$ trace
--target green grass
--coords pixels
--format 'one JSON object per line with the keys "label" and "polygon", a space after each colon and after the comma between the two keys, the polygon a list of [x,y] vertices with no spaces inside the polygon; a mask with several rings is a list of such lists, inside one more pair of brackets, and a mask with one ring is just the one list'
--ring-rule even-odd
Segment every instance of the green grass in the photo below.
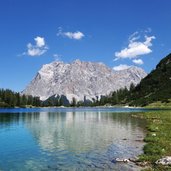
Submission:
{"label": "green grass", "polygon": [[167,167],[166,167],[155,165],[156,160],[157,160],[164,156],[171,156],[171,112],[170,110],[160,111],[141,113],[137,114],[138,117],[146,119],[148,124],[147,125],[147,134],[144,140],[146,143],[143,150],[144,150],[144,154],[140,155],[139,158],[140,161],[145,161],[149,163],[149,164],[153,169],[150,170],[162,171],[169,170],[171,171],[171,166]]}
{"label": "green grass", "polygon": [[154,102],[146,106],[145,108],[159,108],[163,109],[161,108],[166,109],[171,109],[171,100],[170,98],[167,102],[163,102],[159,101]]}

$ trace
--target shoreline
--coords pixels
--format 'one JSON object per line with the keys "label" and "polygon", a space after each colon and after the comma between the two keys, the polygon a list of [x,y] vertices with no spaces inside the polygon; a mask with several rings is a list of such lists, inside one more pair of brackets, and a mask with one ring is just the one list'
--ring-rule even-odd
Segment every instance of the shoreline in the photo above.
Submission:
{"label": "shoreline", "polygon": [[166,158],[171,156],[171,144],[170,146],[171,138],[171,131],[170,133],[171,125],[171,110],[170,112],[166,111],[162,110],[164,111],[159,110],[159,111],[152,112],[134,113],[131,117],[136,117],[141,119],[145,119],[147,122],[146,128],[147,132],[146,137],[145,135],[144,140],[145,144],[143,150],[144,153],[138,156],[137,164],[139,162],[145,163],[144,164],[145,168],[149,171],[155,169],[159,171],[167,170],[171,170],[171,163],[167,162]]}
{"label": "shoreline", "polygon": [[110,105],[112,106],[73,106],[75,107],[71,106],[23,106],[19,107],[21,106],[9,107],[0,107],[0,109],[7,109],[5,108],[9,109],[22,108],[24,109],[25,107],[26,109],[31,108],[120,108],[135,109],[152,109],[157,110],[155,109],[160,110],[171,110],[171,106],[162,107],[158,106],[160,107],[154,106],[147,106],[143,107],[139,106],[133,106],[121,105],[123,106],[119,105],[112,105],[114,106]]}

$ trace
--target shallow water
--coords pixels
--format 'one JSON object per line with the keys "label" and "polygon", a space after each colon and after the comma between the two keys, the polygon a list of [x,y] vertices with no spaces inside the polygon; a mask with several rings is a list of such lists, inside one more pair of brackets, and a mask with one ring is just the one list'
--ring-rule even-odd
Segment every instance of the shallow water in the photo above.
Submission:
{"label": "shallow water", "polygon": [[[50,108],[42,109],[0,109],[0,170],[46,170],[131,170],[133,166],[120,163],[115,163],[111,162],[113,158],[127,158],[135,156],[142,153],[142,149],[143,143],[138,140],[143,139],[145,133],[144,130],[145,121],[135,118],[133,118],[129,115],[135,110],[124,111],[121,109],[90,108],[74,109],[71,108],[67,109],[54,109]],[[119,109],[122,113],[116,113]]]}

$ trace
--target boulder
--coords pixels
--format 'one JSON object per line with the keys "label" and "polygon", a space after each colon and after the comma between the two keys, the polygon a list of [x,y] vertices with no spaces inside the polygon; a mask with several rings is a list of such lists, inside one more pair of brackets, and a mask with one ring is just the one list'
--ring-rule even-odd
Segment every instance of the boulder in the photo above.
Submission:
{"label": "boulder", "polygon": [[171,165],[171,156],[168,156],[164,157],[160,159],[155,162],[156,164],[167,165]]}

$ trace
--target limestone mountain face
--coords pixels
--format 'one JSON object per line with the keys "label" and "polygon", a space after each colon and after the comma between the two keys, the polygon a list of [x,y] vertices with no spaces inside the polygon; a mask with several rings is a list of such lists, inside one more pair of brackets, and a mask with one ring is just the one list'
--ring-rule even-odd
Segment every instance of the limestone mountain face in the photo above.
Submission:
{"label": "limestone mountain face", "polygon": [[59,95],[59,96],[63,95],[67,97],[67,99],[71,102],[73,97],[78,101],[91,100],[92,102],[92,98],[100,97],[102,95],[106,95],[113,91],[126,87],[129,88],[131,83],[135,85],[139,83],[143,77],[144,78],[147,75],[143,69],[133,66],[127,69],[119,71],[115,71],[102,63],[88,62],[83,62],[79,60],[75,60],[74,62],[70,63],[65,63],[61,61],[56,61],[49,64],[44,65],[40,70],[35,77],[22,93],[28,95],[39,96],[41,100],[45,100],[54,95]]}

